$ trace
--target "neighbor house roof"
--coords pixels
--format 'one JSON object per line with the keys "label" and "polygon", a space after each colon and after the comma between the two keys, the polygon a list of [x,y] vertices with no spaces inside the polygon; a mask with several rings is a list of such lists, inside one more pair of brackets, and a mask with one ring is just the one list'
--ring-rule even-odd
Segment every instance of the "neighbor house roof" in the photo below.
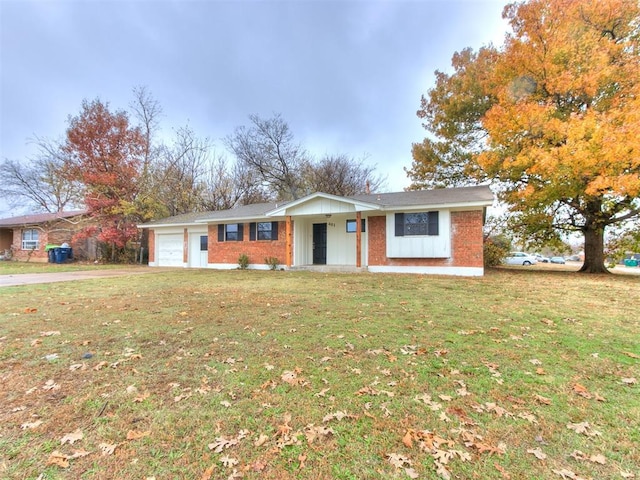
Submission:
{"label": "neighbor house roof", "polygon": [[283,203],[261,203],[242,206],[227,210],[202,212],[196,213],[189,213],[166,218],[138,225],[140,227],[180,226],[191,225],[195,223],[203,223],[214,222],[218,220],[236,220],[253,219],[263,217],[267,211],[272,210]]}
{"label": "neighbor house roof", "polygon": [[34,225],[51,222],[56,220],[69,218],[86,214],[87,210],[76,210],[78,211],[73,211],[50,213],[51,212],[11,217],[3,219],[0,219],[0,227],[21,227],[30,225]]}

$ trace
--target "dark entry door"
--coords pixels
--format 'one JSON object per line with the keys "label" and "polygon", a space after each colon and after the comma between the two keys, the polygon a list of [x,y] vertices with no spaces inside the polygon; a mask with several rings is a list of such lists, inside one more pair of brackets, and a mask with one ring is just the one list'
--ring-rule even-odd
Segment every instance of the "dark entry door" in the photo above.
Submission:
{"label": "dark entry door", "polygon": [[313,264],[317,264],[322,265],[326,264],[327,242],[327,223],[322,223],[320,224],[313,224]]}

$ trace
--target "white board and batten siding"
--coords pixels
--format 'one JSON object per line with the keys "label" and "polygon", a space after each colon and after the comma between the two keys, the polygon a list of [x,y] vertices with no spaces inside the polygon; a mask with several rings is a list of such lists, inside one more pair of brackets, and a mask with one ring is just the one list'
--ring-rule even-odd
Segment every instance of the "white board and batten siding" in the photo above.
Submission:
{"label": "white board and batten siding", "polygon": [[287,210],[287,215],[297,216],[316,215],[330,215],[344,213],[351,213],[356,211],[355,206],[351,203],[328,198],[316,198],[314,199],[293,207]]}
{"label": "white board and batten siding", "polygon": [[430,236],[395,236],[395,213],[388,213],[386,216],[386,229],[387,233],[386,250],[386,256],[390,258],[447,258],[451,257],[451,253],[450,214],[449,210],[439,210],[438,221],[438,228],[439,234]]}

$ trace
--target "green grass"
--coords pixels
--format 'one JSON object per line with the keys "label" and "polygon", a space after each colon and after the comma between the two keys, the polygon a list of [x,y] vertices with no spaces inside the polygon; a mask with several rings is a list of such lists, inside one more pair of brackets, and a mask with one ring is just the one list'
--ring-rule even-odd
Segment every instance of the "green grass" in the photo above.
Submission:
{"label": "green grass", "polygon": [[79,262],[72,262],[60,264],[36,261],[27,262],[25,261],[0,261],[0,275],[5,275],[41,273],[49,273],[79,271],[111,269],[134,268],[145,268],[145,267],[117,264],[108,264],[110,265]]}
{"label": "green grass", "polygon": [[[97,479],[154,477],[158,479],[203,478],[263,478],[375,479],[408,478],[413,471],[421,478],[438,478],[435,456],[457,451],[445,465],[453,478],[562,478],[553,471],[567,469],[584,478],[622,478],[622,472],[640,474],[639,386],[629,379],[640,379],[640,276],[585,276],[568,273],[500,269],[479,278],[453,278],[406,275],[324,274],[301,272],[183,270],[136,276],[0,289],[0,478],[24,478]],[[90,454],[69,460],[68,468],[46,464],[55,450],[69,456],[82,449]],[[584,422],[600,435],[588,436],[566,427]],[[79,429],[84,437],[73,444],[61,444],[62,437]],[[100,444],[118,445],[113,454],[102,455]],[[395,453],[407,460],[400,469],[390,463]],[[543,461],[526,451],[538,449],[547,456]],[[139,439],[127,439],[128,431],[147,434]],[[43,423],[34,429],[20,428],[38,419]],[[219,454],[207,446],[227,442]],[[595,461],[601,453],[606,464]]]}

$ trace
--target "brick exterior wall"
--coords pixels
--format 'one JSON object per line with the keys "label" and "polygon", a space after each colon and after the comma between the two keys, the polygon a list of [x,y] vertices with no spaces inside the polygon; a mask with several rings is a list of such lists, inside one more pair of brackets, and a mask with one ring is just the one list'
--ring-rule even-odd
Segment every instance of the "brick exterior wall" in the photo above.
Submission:
{"label": "brick exterior wall", "polygon": [[[47,244],[60,245],[66,242],[73,248],[73,254],[75,259],[79,259],[94,258],[93,252],[89,251],[95,243],[92,239],[73,240],[73,236],[88,224],[86,221],[78,223],[71,223],[67,221],[59,221],[39,225],[20,227],[12,227],[13,233],[12,243],[11,245],[13,258],[20,261],[25,261],[48,262],[48,253],[44,251]],[[36,229],[39,233],[39,249],[31,250],[22,250],[22,231],[31,229]]]}
{"label": "brick exterior wall", "polygon": [[243,229],[244,233],[242,241],[218,241],[218,224],[210,224],[208,228],[209,247],[208,254],[208,263],[219,264],[238,264],[238,259],[241,254],[247,254],[250,264],[265,264],[265,258],[270,257],[276,257],[281,265],[286,264],[286,239],[285,222],[278,222],[278,240],[249,240],[250,224],[245,222]]}
{"label": "brick exterior wall", "polygon": [[386,216],[368,217],[369,227],[368,240],[369,244],[368,265],[373,266],[436,266],[459,267],[483,267],[483,214],[482,210],[470,211],[451,212],[452,258],[387,258],[386,253]]}
{"label": "brick exterior wall", "polygon": [[148,241],[148,262],[150,263],[155,262],[155,231],[152,229],[149,230]]}

